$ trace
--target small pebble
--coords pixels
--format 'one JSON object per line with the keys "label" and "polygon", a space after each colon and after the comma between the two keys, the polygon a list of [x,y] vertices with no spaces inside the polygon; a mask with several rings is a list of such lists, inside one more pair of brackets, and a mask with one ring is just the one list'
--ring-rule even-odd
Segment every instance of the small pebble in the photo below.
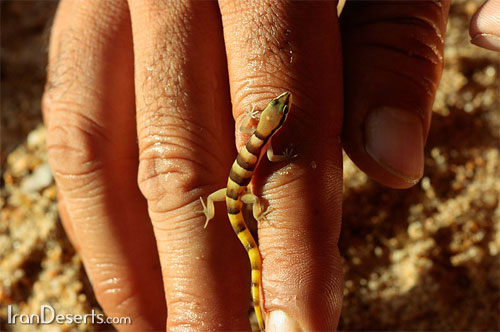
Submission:
{"label": "small pebble", "polygon": [[23,179],[20,187],[21,191],[27,194],[33,193],[37,192],[46,187],[52,184],[53,178],[48,162],[46,162],[41,165],[37,167],[33,173],[24,179]]}

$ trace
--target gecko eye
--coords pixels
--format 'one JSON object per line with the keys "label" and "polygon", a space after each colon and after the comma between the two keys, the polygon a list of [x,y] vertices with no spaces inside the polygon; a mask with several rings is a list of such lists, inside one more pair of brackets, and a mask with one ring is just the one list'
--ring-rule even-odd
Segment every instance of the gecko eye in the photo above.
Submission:
{"label": "gecko eye", "polygon": [[283,114],[287,114],[289,110],[288,105],[284,105],[282,112]]}

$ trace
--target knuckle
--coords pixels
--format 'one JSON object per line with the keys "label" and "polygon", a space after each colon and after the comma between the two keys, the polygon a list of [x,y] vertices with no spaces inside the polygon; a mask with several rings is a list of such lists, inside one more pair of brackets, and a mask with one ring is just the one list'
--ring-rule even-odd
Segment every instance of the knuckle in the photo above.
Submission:
{"label": "knuckle", "polygon": [[403,44],[403,50],[411,58],[419,59],[434,65],[440,64],[443,60],[441,55],[443,44],[443,38],[442,33],[435,23],[430,19],[424,16],[417,16],[411,17],[394,18],[388,22],[395,24],[400,28],[409,32],[409,44]]}
{"label": "knuckle", "polygon": [[[403,108],[414,109],[424,117],[429,113],[440,79],[443,59],[443,24],[438,22],[443,18],[436,15],[432,5],[423,5],[407,6],[411,9],[415,8],[415,12],[408,12],[407,8],[395,6],[390,15],[380,12],[373,14],[361,13],[362,18],[354,18],[355,22],[350,22],[346,16],[344,22],[349,24],[343,35],[346,71],[357,74],[346,77],[347,104],[360,103],[354,96],[367,95],[366,91],[376,92],[372,100],[380,100],[398,95],[395,99]],[[366,81],[367,85],[359,84]],[[352,116],[348,111],[347,116]]]}
{"label": "knuckle", "polygon": [[115,275],[109,276],[96,281],[93,285],[97,300],[106,308],[116,312],[131,312],[126,309],[135,304],[135,294],[131,291],[132,287],[128,286],[124,280]]}
{"label": "knuckle", "polygon": [[51,103],[50,106],[45,105],[45,110],[50,109],[50,119],[47,123],[47,147],[49,160],[56,179],[68,190],[83,185],[81,181],[87,184],[92,177],[88,177],[102,169],[103,157],[100,153],[102,142],[108,142],[109,140],[101,125],[95,120],[85,115],[78,110],[78,105],[67,103]]}
{"label": "knuckle", "polygon": [[256,74],[246,76],[245,81],[240,84],[237,84],[234,93],[233,101],[234,109],[240,111],[243,116],[244,111],[249,109],[249,106],[259,105],[254,109],[261,109],[273,98],[283,92],[281,86],[285,85],[286,80],[283,76],[283,80],[273,80],[271,85],[269,80],[265,73],[254,73]]}
{"label": "knuckle", "polygon": [[[428,1],[405,5],[390,5],[389,11],[387,6],[380,6],[355,4],[343,21],[348,29],[343,29],[344,39],[348,49],[355,48],[348,54],[356,58],[356,49],[360,55],[359,47],[382,51],[387,54],[400,55],[399,62],[406,60],[421,67],[428,66],[432,70],[442,65],[443,59],[442,54],[444,42],[445,16],[438,2]],[[384,57],[378,56],[375,62],[384,61]],[[349,62],[349,56],[345,59]]]}
{"label": "knuckle", "polygon": [[138,171],[138,182],[140,190],[148,201],[150,211],[157,212],[168,212],[179,208],[199,199],[200,193],[197,189],[203,184],[202,179],[214,179],[213,174],[222,174],[221,170],[227,169],[227,164],[221,160],[222,156],[212,151],[217,141],[217,137],[211,135],[209,131],[176,108],[167,107],[160,110],[154,109],[148,109],[138,113],[139,166]]}
{"label": "knuckle", "polygon": [[[175,135],[156,134],[146,136],[141,138],[139,158],[138,180],[139,188],[149,203],[149,207],[152,212],[166,212],[178,209],[197,199],[196,190],[200,184],[200,174],[206,173],[206,165],[193,153],[193,145],[198,144],[184,135],[173,136]],[[172,199],[172,197],[178,197],[178,199]]]}
{"label": "knuckle", "polygon": [[[310,246],[301,250],[295,250],[279,245],[274,245],[261,253],[265,256],[263,282],[268,296],[274,299],[272,303],[266,303],[267,310],[272,310],[277,307],[283,306],[296,305],[299,311],[306,312],[320,308],[325,326],[334,326],[341,307],[342,281],[342,274],[338,250],[335,245],[331,244],[320,246],[313,244],[314,250]],[[296,303],[289,303],[289,293],[296,294]],[[311,252],[321,252],[321,255],[312,256]],[[287,271],[284,275],[282,271]]]}
{"label": "knuckle", "polygon": [[[176,157],[172,156],[166,158],[160,155],[156,152],[151,152],[152,155],[147,157],[141,156],[139,164],[138,179],[139,187],[142,193],[148,201],[150,211],[156,213],[167,212],[178,209],[190,202],[195,195],[190,193],[197,187],[198,180],[197,173],[199,173],[200,166],[193,161],[180,156]],[[168,144],[163,146],[168,149]],[[176,196],[179,199],[171,199]],[[156,147],[161,149],[161,145]]]}

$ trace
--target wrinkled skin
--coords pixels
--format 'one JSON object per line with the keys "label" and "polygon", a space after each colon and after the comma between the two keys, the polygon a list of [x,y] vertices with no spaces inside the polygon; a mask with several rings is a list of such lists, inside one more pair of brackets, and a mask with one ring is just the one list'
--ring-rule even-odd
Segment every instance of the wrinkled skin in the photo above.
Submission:
{"label": "wrinkled skin", "polygon": [[[339,25],[334,2],[233,1],[222,0],[218,2],[177,0],[138,1],[62,0],[55,19],[49,49],[49,77],[43,101],[44,118],[48,131],[49,160],[58,185],[60,214],[68,235],[82,257],[99,302],[109,316],[131,316],[133,325],[115,326],[121,330],[248,330],[250,271],[245,253],[225,218],[223,205],[218,205],[216,217],[205,230],[199,199],[224,186],[233,158],[249,136],[238,130],[248,108],[262,109],[270,99],[286,90],[294,93],[288,121],[272,142],[277,153],[292,144],[298,157],[287,163],[260,164],[253,184],[255,193],[264,198],[272,209],[258,229],[263,262],[263,289],[268,329],[335,330],[341,309],[343,281],[337,241],[340,232],[342,180],[342,146],[361,169],[381,183],[396,188],[409,188],[421,177],[423,169],[423,149],[430,123],[431,108],[442,68],[443,39],[449,4],[438,5],[432,2],[376,3],[346,3]],[[471,34],[486,33],[499,35],[499,1],[488,1],[471,23]]]}

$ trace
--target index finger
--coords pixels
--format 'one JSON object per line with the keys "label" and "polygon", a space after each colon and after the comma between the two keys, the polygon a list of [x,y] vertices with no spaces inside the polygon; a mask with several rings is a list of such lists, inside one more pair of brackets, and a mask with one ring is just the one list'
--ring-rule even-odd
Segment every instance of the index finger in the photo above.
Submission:
{"label": "index finger", "polygon": [[[240,126],[242,112],[251,104],[261,109],[269,99],[285,91],[291,91],[293,95],[289,118],[272,143],[275,152],[293,144],[298,157],[290,161],[271,166],[267,161],[261,162],[253,179],[254,190],[269,202],[270,213],[259,229],[260,248],[263,259],[263,288],[265,300],[264,308],[268,313],[268,331],[301,329],[308,330],[335,330],[339,316],[342,293],[342,277],[337,243],[340,227],[342,181],[340,141],[342,95],[339,33],[335,2],[275,2],[268,0],[245,2],[219,1],[222,17],[229,72],[231,96],[233,101],[233,115],[237,121],[236,128]],[[240,148],[247,138],[237,133],[237,144]]]}

